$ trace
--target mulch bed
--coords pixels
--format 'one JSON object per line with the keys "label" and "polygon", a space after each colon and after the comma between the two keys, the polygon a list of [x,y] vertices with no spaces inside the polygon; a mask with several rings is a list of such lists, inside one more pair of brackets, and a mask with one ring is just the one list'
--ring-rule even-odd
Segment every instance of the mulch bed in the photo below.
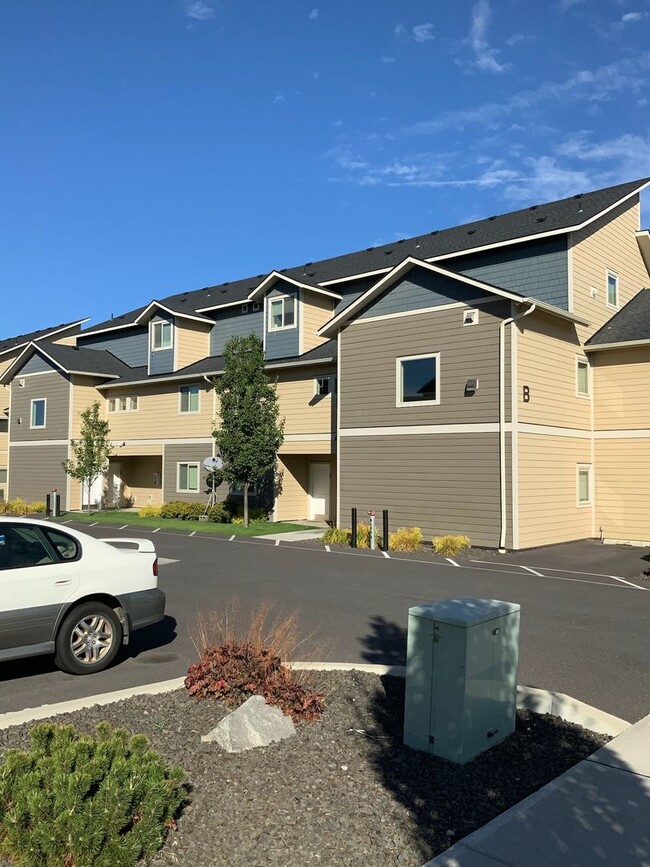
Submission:
{"label": "mulch bed", "polygon": [[[90,733],[100,720],[146,735],[167,761],[184,767],[190,786],[189,800],[174,830],[150,865],[293,867],[316,864],[358,867],[417,867],[512,806],[599,748],[610,739],[554,717],[518,711],[516,733],[463,767],[402,746],[403,679],[355,672],[321,672],[313,674],[315,687],[327,694],[327,710],[320,722],[301,724],[297,738],[239,754],[226,754],[216,745],[199,741],[229,710],[211,701],[196,702],[183,690],[158,696],[140,696],[107,706],[92,708],[55,718]],[[7,748],[27,746],[28,724],[0,732],[0,760]]]}

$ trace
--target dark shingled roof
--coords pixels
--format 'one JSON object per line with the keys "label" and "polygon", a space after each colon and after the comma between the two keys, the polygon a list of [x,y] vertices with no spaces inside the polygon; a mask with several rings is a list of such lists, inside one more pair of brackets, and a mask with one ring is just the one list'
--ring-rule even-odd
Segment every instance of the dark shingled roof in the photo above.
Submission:
{"label": "dark shingled roof", "polygon": [[16,348],[23,347],[33,341],[40,341],[49,335],[69,329],[81,323],[79,319],[69,323],[65,323],[47,328],[34,331],[30,333],[0,340],[0,354],[4,353]]}
{"label": "dark shingled roof", "polygon": [[[368,272],[391,269],[410,256],[421,259],[467,252],[490,245],[527,238],[553,231],[567,230],[592,218],[642,187],[650,178],[630,182],[548,203],[530,207],[446,229],[433,231],[419,236],[315,262],[278,270],[297,281],[316,286],[321,283]],[[268,276],[269,272],[257,276],[169,296],[160,300],[164,305],[180,313],[193,313],[198,309],[247,300],[249,294]],[[108,328],[133,323],[145,307],[140,308],[85,330],[84,335]]]}
{"label": "dark shingled roof", "polygon": [[600,345],[633,341],[650,340],[650,288],[644,288],[635,296],[586,342],[585,346],[596,348]]}
{"label": "dark shingled roof", "polygon": [[94,374],[101,376],[122,376],[132,369],[109,351],[76,347],[60,344],[41,342],[36,345],[42,347],[43,351],[67,371]]}

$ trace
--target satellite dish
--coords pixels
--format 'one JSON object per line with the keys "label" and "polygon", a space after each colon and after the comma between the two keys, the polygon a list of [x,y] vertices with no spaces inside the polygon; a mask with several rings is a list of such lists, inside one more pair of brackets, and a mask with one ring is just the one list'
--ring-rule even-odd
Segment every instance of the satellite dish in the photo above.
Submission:
{"label": "satellite dish", "polygon": [[217,470],[223,468],[223,461],[221,457],[212,456],[207,458],[203,461],[203,465],[206,470],[211,471]]}

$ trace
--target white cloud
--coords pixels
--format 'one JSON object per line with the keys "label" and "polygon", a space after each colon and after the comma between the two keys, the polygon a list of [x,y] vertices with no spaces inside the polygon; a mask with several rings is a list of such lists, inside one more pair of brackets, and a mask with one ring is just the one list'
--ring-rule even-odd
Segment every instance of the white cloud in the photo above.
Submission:
{"label": "white cloud", "polygon": [[186,4],[186,15],[193,20],[202,21],[213,19],[215,15],[214,9],[202,0],[190,0]]}
{"label": "white cloud", "polygon": [[343,121],[339,119],[335,121],[334,122],[334,126],[337,128],[341,128],[343,125]]}
{"label": "white cloud", "polygon": [[273,100],[273,103],[276,104],[286,101],[284,95],[280,92],[276,92],[276,94]]}
{"label": "white cloud", "polygon": [[412,28],[412,32],[414,40],[419,43],[423,43],[435,39],[433,23],[426,23],[416,25]]}
{"label": "white cloud", "polygon": [[314,8],[310,11],[309,16],[308,16],[310,20],[314,20],[318,19],[319,15],[319,10],[318,8]]}
{"label": "white cloud", "polygon": [[630,23],[639,21],[644,19],[647,13],[635,12],[631,12],[623,15],[621,19],[621,23]]}
{"label": "white cloud", "polygon": [[402,23],[398,23],[395,27],[394,29],[394,33],[396,36],[400,36],[405,34],[406,33],[406,29],[404,25]]}
{"label": "white cloud", "polygon": [[512,65],[507,63],[500,63],[497,58],[500,53],[498,49],[492,48],[487,41],[487,32],[491,16],[489,0],[480,0],[473,6],[469,41],[475,55],[475,67],[482,71],[497,74],[505,72]]}
{"label": "white cloud", "polygon": [[522,33],[515,33],[506,40],[506,44],[511,47],[523,41],[524,41],[525,37]]}
{"label": "white cloud", "polygon": [[383,55],[381,58],[382,63],[389,64],[395,63],[396,59],[395,57]]}
{"label": "white cloud", "polygon": [[563,13],[567,12],[568,10],[577,5],[587,2],[587,0],[561,0],[557,3],[558,9]]}

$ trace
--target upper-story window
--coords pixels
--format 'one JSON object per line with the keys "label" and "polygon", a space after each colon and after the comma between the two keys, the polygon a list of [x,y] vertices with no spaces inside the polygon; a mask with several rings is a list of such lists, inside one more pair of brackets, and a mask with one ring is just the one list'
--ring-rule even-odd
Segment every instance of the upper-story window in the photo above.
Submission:
{"label": "upper-story window", "polygon": [[151,324],[151,347],[152,351],[168,349],[172,348],[173,344],[173,334],[172,323],[163,321],[156,321]]}
{"label": "upper-story window", "polygon": [[269,314],[268,331],[274,331],[295,327],[295,299],[290,296],[284,296],[279,298],[273,298],[269,303]]}
{"label": "upper-story window", "polygon": [[324,396],[335,392],[336,378],[330,374],[325,376],[318,376],[315,380],[315,396]]}
{"label": "upper-story window", "polygon": [[200,410],[200,389],[198,385],[189,385],[187,386],[181,386],[179,390],[179,413],[198,413]]}
{"label": "upper-story window", "polygon": [[6,498],[7,468],[0,468],[0,502],[4,501]]}
{"label": "upper-story window", "polygon": [[43,398],[41,399],[32,399],[31,404],[30,426],[32,429],[45,428],[46,426],[46,408],[47,400]]}
{"label": "upper-story window", "polygon": [[576,388],[578,396],[590,396],[590,371],[588,359],[581,357],[576,357]]}
{"label": "upper-story window", "polygon": [[138,396],[121,396],[123,397],[111,398],[108,401],[108,410],[110,413],[119,412],[133,412],[138,410]]}
{"label": "upper-story window", "polygon": [[439,384],[439,353],[396,358],[397,393],[396,406],[434,405],[440,403]]}
{"label": "upper-story window", "polygon": [[608,306],[615,307],[619,307],[618,286],[618,275],[608,270],[607,275],[607,302]]}

